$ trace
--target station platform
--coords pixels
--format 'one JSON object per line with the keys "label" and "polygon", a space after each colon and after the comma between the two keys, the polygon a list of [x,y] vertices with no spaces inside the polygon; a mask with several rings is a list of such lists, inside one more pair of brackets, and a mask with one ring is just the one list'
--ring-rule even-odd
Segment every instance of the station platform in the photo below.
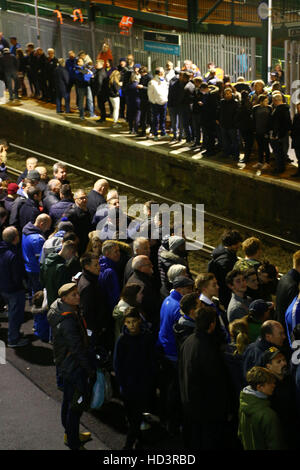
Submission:
{"label": "station platform", "polygon": [[259,171],[252,168],[257,159],[254,154],[248,165],[242,165],[218,156],[204,158],[201,152],[193,151],[184,143],[171,143],[168,136],[162,138],[157,142],[150,138],[139,137],[128,134],[128,127],[125,120],[118,129],[112,128],[112,119],[101,123],[95,118],[86,118],[83,122],[79,118],[79,113],[73,109],[70,114],[56,114],[55,105],[27,98],[0,106],[1,136],[10,142],[84,168],[106,177],[116,179],[143,189],[186,204],[203,204],[206,211],[279,236],[298,243],[300,236],[300,225],[298,221],[297,211],[300,201],[300,178],[290,178],[296,169],[294,151],[290,149],[290,157],[293,161],[280,176],[272,175],[271,170]]}

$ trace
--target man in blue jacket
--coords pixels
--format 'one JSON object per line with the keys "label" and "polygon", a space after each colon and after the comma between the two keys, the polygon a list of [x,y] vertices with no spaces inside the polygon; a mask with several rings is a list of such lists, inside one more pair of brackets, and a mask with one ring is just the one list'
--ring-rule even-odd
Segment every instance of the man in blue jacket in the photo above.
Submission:
{"label": "man in blue jacket", "polygon": [[165,410],[168,430],[172,433],[175,432],[180,424],[180,405],[177,362],[178,358],[175,336],[173,329],[174,324],[178,321],[181,315],[180,310],[180,301],[184,295],[191,293],[193,289],[194,281],[189,278],[182,276],[178,276],[173,282],[173,289],[170,294],[164,301],[161,307],[160,314],[160,327],[157,344],[160,349],[160,356],[162,376],[161,391],[161,398],[162,410]]}
{"label": "man in blue jacket", "polygon": [[39,278],[40,270],[40,258],[43,246],[45,242],[45,238],[43,234],[49,230],[51,226],[51,219],[49,215],[45,214],[40,214],[36,219],[34,223],[28,222],[23,229],[22,234],[22,249],[24,261],[29,283],[30,291],[30,295],[33,295],[37,291],[41,290],[41,286]]}
{"label": "man in blue jacket", "polygon": [[25,346],[29,342],[27,338],[22,338],[20,332],[20,328],[24,320],[25,296],[25,291],[23,283],[25,275],[24,265],[19,243],[20,239],[18,231],[15,227],[10,226],[4,229],[2,236],[3,241],[0,244],[0,294],[8,305],[8,346],[13,348]]}

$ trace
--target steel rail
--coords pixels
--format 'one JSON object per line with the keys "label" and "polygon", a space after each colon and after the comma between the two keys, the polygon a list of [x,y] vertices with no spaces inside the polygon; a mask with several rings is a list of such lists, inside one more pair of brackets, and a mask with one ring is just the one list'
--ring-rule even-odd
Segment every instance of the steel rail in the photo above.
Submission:
{"label": "steel rail", "polygon": [[[54,162],[60,161],[67,166],[76,170],[98,178],[103,178],[109,181],[134,191],[143,193],[154,198],[163,200],[173,204],[179,204],[184,207],[184,203],[161,195],[129,184],[101,174],[79,167],[68,162],[64,161],[57,157],[55,158],[33,150],[11,143],[9,145],[14,148],[33,154]],[[195,208],[194,210],[201,213],[205,216],[221,223],[248,231],[254,234],[258,234],[264,237],[274,241],[288,245],[298,250],[300,246],[299,244],[270,233],[240,223],[224,217],[219,216],[215,214]]]}

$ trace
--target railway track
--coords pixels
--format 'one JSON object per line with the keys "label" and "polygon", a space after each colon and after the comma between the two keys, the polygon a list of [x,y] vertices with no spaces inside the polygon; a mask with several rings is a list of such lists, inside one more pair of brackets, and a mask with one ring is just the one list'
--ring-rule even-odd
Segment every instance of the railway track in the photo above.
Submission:
{"label": "railway track", "polygon": [[[84,168],[79,167],[68,162],[63,161],[58,157],[53,157],[13,143],[10,143],[10,147],[16,150],[16,152],[21,152],[44,159],[49,165],[50,161],[53,164],[59,160],[66,164],[67,167],[72,169],[76,172],[83,173],[97,179],[102,178],[106,179],[111,184],[115,184],[137,194],[143,194],[149,198],[157,200],[159,202],[166,202],[172,204],[179,204],[183,206],[183,202],[173,200],[164,196],[129,184],[115,179],[108,176],[97,173]],[[252,233],[253,235],[260,236],[274,243],[279,243],[290,249],[300,249],[300,244],[295,242],[258,229],[215,214],[204,210],[203,213],[206,220],[210,220],[220,224],[223,224],[232,228],[241,229]],[[209,255],[214,248],[213,247],[204,243],[203,247]],[[6,167],[12,171],[19,171],[11,167]]]}
{"label": "railway track", "polygon": [[[155,200],[159,203],[178,204],[183,207],[183,202],[173,200],[164,196],[129,184],[99,173],[85,169],[64,161],[60,158],[47,155],[22,146],[10,142],[10,146],[16,153],[20,153],[24,155],[36,156],[40,163],[44,163],[51,166],[58,161],[63,161],[69,169],[71,169],[76,173],[82,175],[88,175],[93,183],[97,179],[104,178],[112,185],[119,187],[132,194],[141,196],[150,200]],[[296,250],[300,249],[300,245],[294,242],[266,232],[237,222],[206,211],[200,211],[206,220],[223,226],[245,231],[263,239],[277,246],[283,247],[289,250]],[[190,238],[187,238],[188,241],[199,245],[197,249],[202,258],[209,259],[215,247],[206,243],[201,244]],[[21,174],[20,170],[11,166],[7,165],[10,174],[17,176]],[[196,270],[192,273],[197,275]],[[194,211],[200,210],[195,208]]]}

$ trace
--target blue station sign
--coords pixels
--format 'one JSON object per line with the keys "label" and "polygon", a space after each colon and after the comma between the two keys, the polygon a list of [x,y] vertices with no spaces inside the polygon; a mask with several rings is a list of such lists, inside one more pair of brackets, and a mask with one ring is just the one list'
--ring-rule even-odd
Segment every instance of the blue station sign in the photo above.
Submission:
{"label": "blue station sign", "polygon": [[150,31],[143,31],[144,47],[145,51],[155,52],[173,55],[180,56],[180,35],[176,34],[163,33]]}

